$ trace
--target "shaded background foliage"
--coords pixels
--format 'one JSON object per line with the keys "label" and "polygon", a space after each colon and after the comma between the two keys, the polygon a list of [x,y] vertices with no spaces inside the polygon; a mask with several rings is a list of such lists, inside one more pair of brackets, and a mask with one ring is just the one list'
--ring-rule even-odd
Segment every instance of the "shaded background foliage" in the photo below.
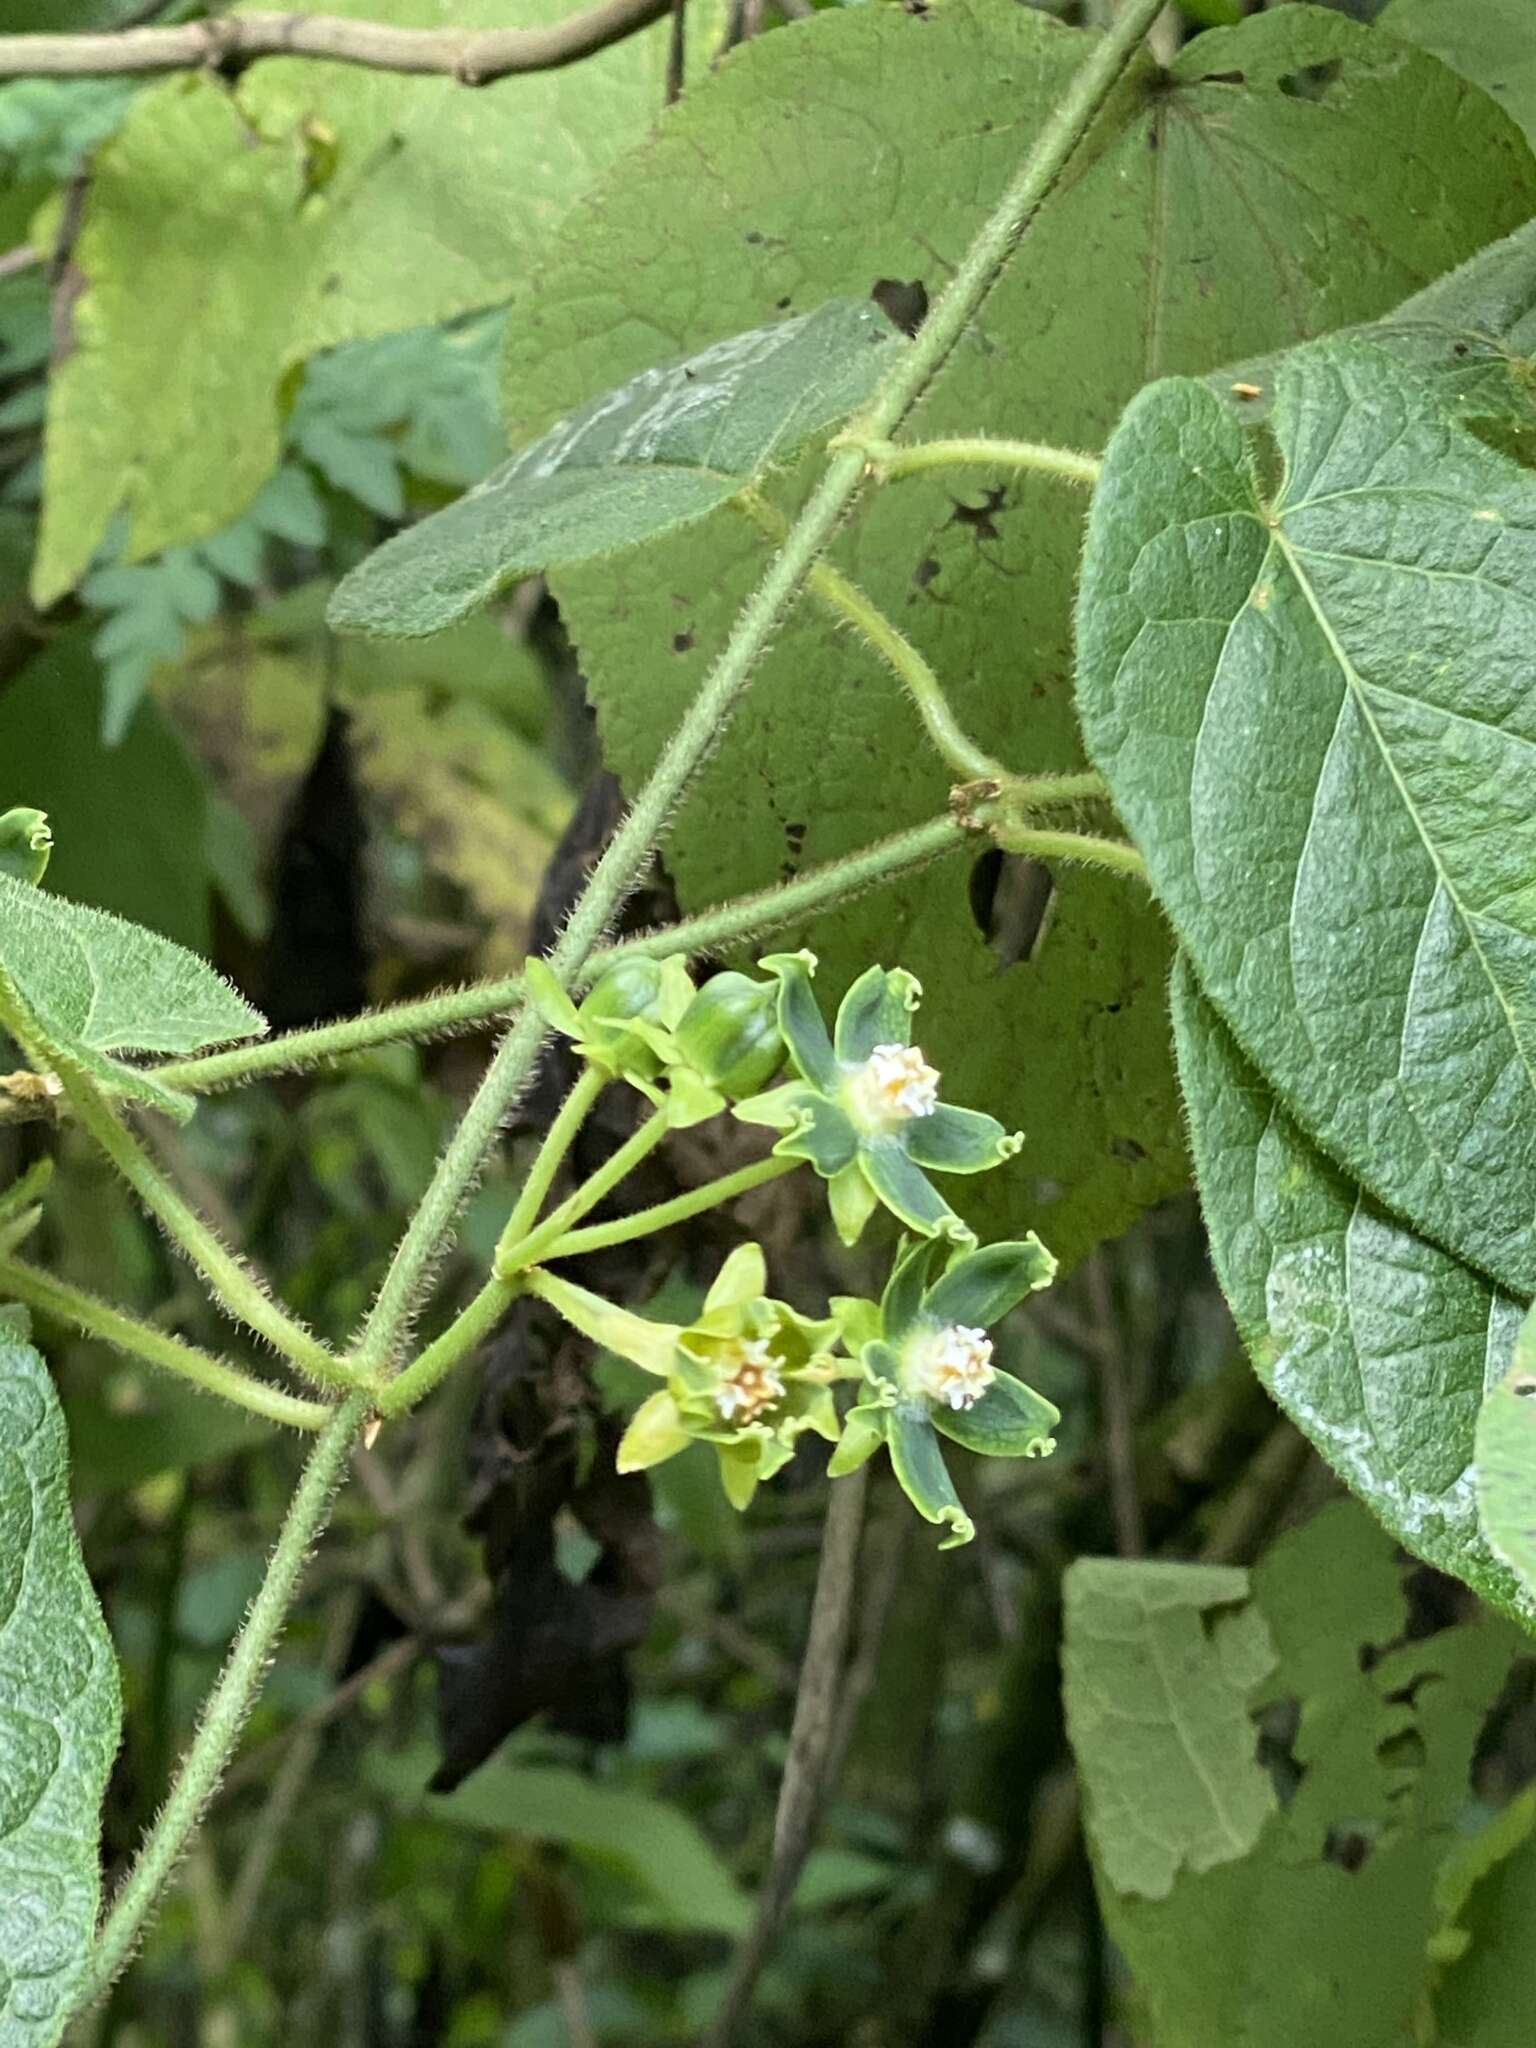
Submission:
{"label": "shaded background foliage", "polygon": [[[665,23],[591,62],[482,93],[276,61],[235,80],[24,82],[0,88],[0,450],[0,789],[51,812],[57,887],[206,951],[284,1026],[510,967],[554,929],[622,800],[689,696],[762,551],[729,510],[679,539],[536,584],[435,641],[359,648],[324,631],[324,593],[378,538],[482,477],[517,437],[647,362],[849,290],[938,285],[1077,57],[1026,9],[952,0],[788,23],[758,9],[746,47],[712,66],[730,23],[692,8],[684,99],[655,130],[668,61]],[[1393,1550],[1270,1404],[1242,1358],[1188,1194],[1156,915],[1113,881],[986,855],[864,901],[811,933],[835,985],[871,956],[915,967],[957,1090],[1031,1130],[988,1225],[1039,1229],[1076,1271],[1006,1331],[1007,1361],[1064,1410],[1057,1457],[1023,1472],[955,1460],[979,1542],[944,1559],[877,1488],[864,1553],[838,1785],[762,1988],[752,2038],[771,2043],[1438,2042],[1496,2048],[1530,2033],[1518,1964],[1536,1906],[1536,1665],[1515,1629]],[[698,1445],[644,1481],[609,1476],[635,1378],[526,1305],[421,1417],[365,1455],[214,1814],[131,1977],[83,2035],[103,2044],[302,2040],[511,2048],[698,2039],[765,1867],[825,1495],[811,1454],[739,1521]],[[922,418],[927,432],[1000,424],[1098,448],[1135,389],[1379,314],[1534,211],[1536,101],[1518,0],[1395,0],[1387,20],[1453,71],[1331,11],[1204,0],[1185,9],[1179,111],[1149,67],[1128,82]],[[291,1473],[267,1434],[62,1331],[46,1331],[70,1429],[78,1520],[124,1670],[127,1734],[106,1811],[109,1866],[128,1858],[258,1576]],[[485,1047],[473,1039],[383,1052],[205,1105],[164,1159],[325,1338],[355,1327]],[[633,916],[638,924],[795,872],[943,804],[888,677],[808,612],[792,621]],[[881,502],[844,546],[849,565],[942,665],[982,740],[1021,768],[1076,765],[1068,626],[1079,522],[1041,487],[954,491],[935,480]],[[194,1336],[212,1337],[207,1307],[96,1157],[67,1136],[44,1242],[49,1264]],[[795,1300],[869,1278],[782,1189],[744,1216]],[[726,1240],[698,1233],[603,1255],[602,1284],[670,1316],[698,1297]],[[453,1282],[483,1271],[559,1076],[551,1067],[470,1209]],[[1203,1560],[1132,1617],[1088,1556]],[[736,1163],[678,1151],[650,1199]],[[0,29],[59,27],[59,10],[10,2]],[[1135,1747],[1107,1737],[1128,1699],[1147,1702]],[[411,22],[440,10],[391,0],[347,11]],[[42,1149],[26,1128],[0,1132],[6,1168]],[[113,26],[126,4],[71,7],[69,26]],[[1310,191],[1326,134],[1333,205]]]}

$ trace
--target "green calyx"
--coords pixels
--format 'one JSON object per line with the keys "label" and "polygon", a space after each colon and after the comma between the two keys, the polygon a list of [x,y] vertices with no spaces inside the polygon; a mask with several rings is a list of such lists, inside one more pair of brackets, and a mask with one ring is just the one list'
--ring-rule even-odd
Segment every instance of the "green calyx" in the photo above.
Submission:
{"label": "green calyx", "polygon": [[787,1052],[779,1023],[777,983],[760,981],[733,970],[715,975],[692,1000],[673,1033],[677,1051],[690,1068],[729,1101],[738,1101],[762,1090],[783,1067]]}
{"label": "green calyx", "polygon": [[1000,1164],[1017,1152],[1023,1140],[987,1114],[943,1103],[939,1098],[940,1075],[911,1040],[911,1021],[922,993],[914,977],[900,969],[871,968],[848,989],[830,1034],[810,987],[816,958],[803,952],[767,956],[760,963],[778,982],[778,1021],[797,1079],[738,1103],[736,1116],[783,1132],[775,1152],[808,1161],[828,1182],[834,1223],[844,1244],[856,1243],[875,1208],[882,1205],[918,1236],[970,1246],[975,1236],[929,1179],[930,1172],[977,1173]]}
{"label": "green calyx", "polygon": [[799,1436],[808,1430],[836,1443],[840,1429],[831,1383],[852,1369],[832,1353],[839,1333],[836,1320],[814,1321],[765,1294],[766,1270],[762,1249],[751,1243],[732,1253],[712,1286],[697,1321],[686,1327],[667,1326],[670,1340],[665,1364],[659,1362],[651,1335],[636,1349],[613,1345],[647,1370],[661,1372],[667,1384],[637,1410],[618,1449],[619,1470],[632,1472],[662,1462],[695,1440],[715,1445],[723,1484],[734,1506],[745,1508],[759,1484],[784,1466]]}
{"label": "green calyx", "polygon": [[1030,1293],[1050,1284],[1057,1263],[1033,1234],[1026,1240],[959,1252],[936,1282],[928,1282],[936,1247],[928,1240],[902,1252],[879,1305],[842,1298],[833,1307],[846,1346],[857,1355],[865,1381],[865,1395],[849,1413],[830,1467],[833,1477],[855,1469],[884,1444],[899,1482],[920,1514],[946,1531],[941,1548],[969,1541],[975,1530],[964,1512],[943,1456],[940,1434],[981,1455],[1038,1458],[1050,1453],[1059,1410],[1023,1382],[996,1366],[989,1331]]}

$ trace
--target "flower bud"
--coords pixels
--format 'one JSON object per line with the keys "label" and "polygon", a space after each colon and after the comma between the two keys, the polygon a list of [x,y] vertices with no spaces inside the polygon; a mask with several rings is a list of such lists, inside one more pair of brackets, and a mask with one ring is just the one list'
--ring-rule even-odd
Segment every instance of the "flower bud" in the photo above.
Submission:
{"label": "flower bud", "polygon": [[784,1063],[785,1047],[778,1020],[778,989],[775,983],[756,981],[738,972],[724,972],[713,977],[692,1001],[676,1028],[675,1037],[681,1054],[702,1077],[729,1099],[742,1099],[764,1088]]}
{"label": "flower bud", "polygon": [[649,1032],[624,1029],[631,1021],[664,1030],[675,1011],[680,963],[639,957],[618,962],[601,976],[576,1010],[586,1044],[602,1063],[642,1079],[651,1079],[661,1072],[665,1062]]}
{"label": "flower bud", "polygon": [[0,872],[26,883],[35,885],[41,881],[49,860],[53,843],[45,813],[32,807],[15,807],[0,816]]}

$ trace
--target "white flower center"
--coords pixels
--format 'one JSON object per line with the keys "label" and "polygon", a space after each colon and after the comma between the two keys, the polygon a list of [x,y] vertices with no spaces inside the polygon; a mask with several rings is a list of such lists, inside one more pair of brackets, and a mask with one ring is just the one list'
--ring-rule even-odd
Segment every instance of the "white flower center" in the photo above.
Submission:
{"label": "white flower center", "polygon": [[993,1347],[983,1330],[953,1324],[919,1341],[908,1356],[906,1376],[909,1388],[957,1411],[972,1408],[994,1382]]}
{"label": "white flower center", "polygon": [[919,1047],[880,1044],[850,1078],[850,1097],[856,1116],[867,1125],[885,1126],[932,1114],[938,1106],[939,1071],[927,1064]]}
{"label": "white flower center", "polygon": [[736,1371],[715,1390],[715,1403],[723,1419],[728,1423],[751,1422],[784,1395],[785,1387],[781,1372],[782,1360],[772,1353],[766,1339],[751,1339],[740,1343]]}

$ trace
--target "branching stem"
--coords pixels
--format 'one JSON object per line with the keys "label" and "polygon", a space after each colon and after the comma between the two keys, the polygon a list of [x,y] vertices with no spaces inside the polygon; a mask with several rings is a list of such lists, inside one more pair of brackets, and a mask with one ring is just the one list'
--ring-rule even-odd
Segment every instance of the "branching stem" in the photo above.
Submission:
{"label": "branching stem", "polygon": [[598,1067],[585,1066],[550,1126],[531,1166],[503,1233],[503,1241],[514,1245],[527,1235],[536,1220],[548,1191],[583,1122],[606,1084],[607,1077]]}
{"label": "branching stem", "polygon": [[263,1289],[215,1233],[168,1182],[142,1146],[85,1075],[60,1062],[58,1076],[77,1121],[110,1160],[208,1284],[215,1297],[230,1314],[266,1339],[279,1353],[321,1385],[346,1387],[358,1384],[358,1376],[283,1309]]}
{"label": "branching stem", "polygon": [[537,1251],[540,1264],[581,1255],[652,1234],[706,1212],[791,1172],[802,1162],[788,1158],[770,1157],[752,1163],[679,1196],[608,1222],[565,1234]]}
{"label": "branching stem", "polygon": [[332,1412],[330,1406],[302,1399],[244,1373],[222,1360],[146,1323],[16,1258],[0,1258],[0,1298],[12,1297],[111,1346],[266,1419],[285,1426],[311,1431],[322,1429]]}
{"label": "branching stem", "polygon": [[1023,440],[977,436],[933,440],[908,444],[846,435],[833,445],[857,446],[877,480],[882,482],[953,467],[976,466],[1044,474],[1075,485],[1091,488],[1097,481],[1102,467],[1097,457]]}
{"label": "branching stem", "polygon": [[380,1394],[377,1404],[379,1414],[392,1417],[406,1412],[426,1397],[455,1367],[489,1336],[520,1290],[516,1283],[494,1275],[434,1342],[427,1346]]}
{"label": "branching stem", "polygon": [[561,1240],[570,1225],[589,1212],[606,1194],[616,1187],[662,1142],[671,1127],[666,1107],[658,1109],[535,1229],[521,1237],[514,1237],[508,1227],[497,1250],[497,1271],[507,1278],[538,1263],[550,1246]]}

